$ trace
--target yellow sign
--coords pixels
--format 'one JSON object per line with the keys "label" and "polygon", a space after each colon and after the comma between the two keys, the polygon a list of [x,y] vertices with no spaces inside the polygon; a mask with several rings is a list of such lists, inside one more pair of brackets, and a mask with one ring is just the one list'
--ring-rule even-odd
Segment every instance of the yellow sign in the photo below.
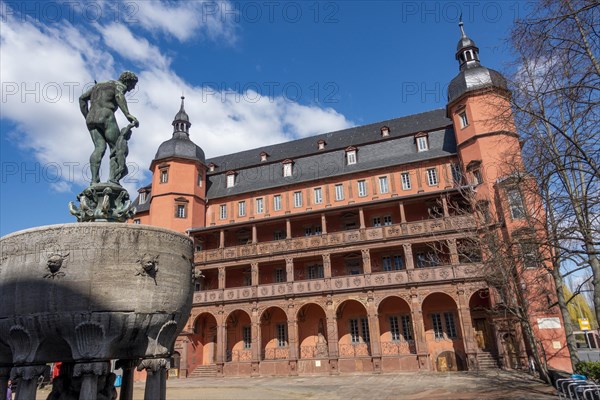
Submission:
{"label": "yellow sign", "polygon": [[582,318],[578,319],[580,330],[587,331],[587,330],[591,330],[590,321],[586,318]]}

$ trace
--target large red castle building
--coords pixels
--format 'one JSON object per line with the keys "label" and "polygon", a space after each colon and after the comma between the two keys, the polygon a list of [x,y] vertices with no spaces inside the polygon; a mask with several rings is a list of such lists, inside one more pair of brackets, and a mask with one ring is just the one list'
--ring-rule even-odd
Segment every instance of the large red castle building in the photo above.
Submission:
{"label": "large red castle building", "polygon": [[[326,374],[412,370],[451,370],[490,367],[527,368],[529,353],[519,326],[492,312],[498,299],[483,277],[482,261],[459,252],[461,242],[476,234],[473,219],[468,214],[468,207],[457,209],[463,187],[470,187],[480,203],[502,223],[501,230],[509,238],[519,227],[528,209],[517,186],[507,184],[505,163],[519,164],[520,145],[512,117],[499,117],[498,109],[510,109],[506,80],[501,74],[480,64],[477,45],[465,34],[462,27],[456,55],[461,70],[449,84],[446,108],[208,159],[190,137],[191,124],[183,103],[173,122],[173,137],[161,144],[151,165],[152,184],[139,190],[136,216],[132,222],[160,226],[187,233],[195,240],[196,289],[189,323],[176,342],[175,366],[181,377],[211,375],[263,375]],[[550,366],[570,370],[561,316],[556,306],[530,315]]]}

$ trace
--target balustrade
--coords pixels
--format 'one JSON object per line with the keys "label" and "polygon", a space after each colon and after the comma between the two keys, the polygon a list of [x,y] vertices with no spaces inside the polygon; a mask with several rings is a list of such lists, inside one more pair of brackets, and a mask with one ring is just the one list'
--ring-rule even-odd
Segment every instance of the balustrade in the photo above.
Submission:
{"label": "balustrade", "polygon": [[392,238],[441,232],[468,229],[475,227],[473,216],[456,216],[452,217],[441,218],[395,224],[387,226],[328,233],[326,234],[249,244],[195,252],[195,262],[203,264],[248,257],[268,256],[283,253],[337,246],[350,243],[370,241],[377,241]]}
{"label": "balustrade", "polygon": [[447,281],[455,279],[470,279],[481,277],[483,272],[481,264],[469,264],[449,265],[437,267],[417,268],[410,270],[404,270],[374,273],[362,275],[350,275],[327,278],[251,286],[210,290],[195,292],[194,297],[195,304],[229,301],[247,301],[253,299],[264,299],[273,297],[310,295],[326,291],[350,291],[381,287]]}

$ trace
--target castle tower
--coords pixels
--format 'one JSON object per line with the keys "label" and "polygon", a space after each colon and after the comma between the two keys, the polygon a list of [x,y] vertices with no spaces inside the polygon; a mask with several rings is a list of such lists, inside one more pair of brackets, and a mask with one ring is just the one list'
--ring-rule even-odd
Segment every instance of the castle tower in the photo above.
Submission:
{"label": "castle tower", "polygon": [[477,197],[490,200],[490,211],[494,211],[494,186],[498,180],[513,175],[521,165],[519,140],[510,106],[510,95],[506,80],[499,72],[481,65],[479,57],[479,49],[471,38],[466,35],[462,20],[459,24],[461,35],[457,45],[456,59],[459,63],[459,73],[449,84],[448,93],[447,116],[453,120],[459,157],[464,168],[463,172],[468,183],[473,184],[477,191]]}
{"label": "castle tower", "polygon": [[149,214],[150,219],[149,224],[172,229],[176,231],[185,232],[188,228],[204,226],[205,220],[206,176],[205,156],[203,150],[189,139],[189,131],[191,124],[184,107],[184,99],[182,95],[180,109],[172,122],[173,130],[172,138],[162,143],[159,147],[150,167],[153,175]]}

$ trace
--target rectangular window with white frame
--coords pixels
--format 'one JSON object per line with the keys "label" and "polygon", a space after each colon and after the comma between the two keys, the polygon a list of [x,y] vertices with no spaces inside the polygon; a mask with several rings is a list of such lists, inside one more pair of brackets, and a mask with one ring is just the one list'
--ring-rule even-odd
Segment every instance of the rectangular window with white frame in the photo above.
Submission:
{"label": "rectangular window with white frame", "polygon": [[445,322],[446,328],[446,334],[448,338],[456,338],[457,336],[457,332],[454,318],[454,314],[450,312],[445,312],[444,315]]}
{"label": "rectangular window with white frame", "polygon": [[346,155],[347,165],[353,165],[357,163],[357,161],[356,150],[350,150],[346,152]]}
{"label": "rectangular window with white frame", "polygon": [[435,313],[431,315],[434,334],[434,338],[438,340],[444,338],[444,334],[441,316],[439,313]]}
{"label": "rectangular window with white frame", "polygon": [[321,204],[323,200],[322,195],[322,188],[318,187],[320,188],[314,188],[314,203],[317,204]]}
{"label": "rectangular window with white frame", "polygon": [[160,172],[160,183],[167,183],[168,181],[168,169],[161,169]]}
{"label": "rectangular window with white frame", "polygon": [[380,227],[381,225],[381,217],[373,217],[373,225],[371,226],[376,227]]}
{"label": "rectangular window with white frame", "polygon": [[280,195],[275,195],[273,198],[274,210],[276,211],[280,211],[282,208],[282,196]]}
{"label": "rectangular window with white frame", "polygon": [[351,343],[360,343],[361,340],[359,330],[359,323],[358,319],[350,319],[349,321],[350,327]]}
{"label": "rectangular window with white frame", "polygon": [[283,165],[283,176],[286,177],[291,177],[292,175],[292,163],[286,163],[284,164]]}
{"label": "rectangular window with white frame", "polygon": [[384,177],[379,177],[379,191],[381,194],[385,194],[389,192],[388,177],[386,176],[382,176]]}
{"label": "rectangular window with white frame", "polygon": [[389,226],[393,224],[392,216],[388,215],[386,216],[384,216],[384,226]]}
{"label": "rectangular window with white frame", "polygon": [[235,174],[228,174],[226,180],[227,178],[227,188],[231,188],[234,187],[235,183]]}
{"label": "rectangular window with white frame", "polygon": [[227,219],[227,206],[225,205],[220,205],[219,208],[219,218],[220,220],[224,220]]}
{"label": "rectangular window with white frame", "polygon": [[451,165],[451,169],[453,181],[455,187],[461,186],[463,183],[463,174],[460,165],[457,163],[452,163]]}
{"label": "rectangular window with white frame", "polygon": [[146,203],[147,199],[147,192],[141,192],[139,196],[139,204],[141,204]]}
{"label": "rectangular window with white frame", "polygon": [[186,218],[186,205],[180,204],[176,206],[176,217],[179,218]]}
{"label": "rectangular window with white frame", "polygon": [[367,184],[365,180],[360,180],[357,182],[358,188],[358,195],[359,197],[363,197],[367,196]]}
{"label": "rectangular window with white frame", "polygon": [[286,324],[278,324],[276,325],[277,337],[277,343],[278,347],[286,347],[287,345],[287,329]]}
{"label": "rectangular window with white frame", "polygon": [[400,330],[397,316],[390,316],[389,319],[390,326],[391,340],[394,341],[400,341]]}
{"label": "rectangular window with white frame", "polygon": [[410,190],[411,188],[411,183],[410,174],[407,172],[403,172],[405,173],[401,173],[402,189],[405,190]]}
{"label": "rectangular window with white frame", "polygon": [[344,189],[343,184],[336,184],[335,187],[335,197],[336,201],[339,201],[344,200]]}
{"label": "rectangular window with white frame", "polygon": [[413,340],[412,324],[411,321],[410,315],[402,315],[401,317],[402,327],[402,331],[404,339],[404,340],[408,341],[409,340]]}
{"label": "rectangular window with white frame", "polygon": [[461,128],[464,128],[468,126],[469,124],[468,118],[465,109],[465,111],[462,112],[458,114],[460,122]]}
{"label": "rectangular window with white frame", "polygon": [[238,216],[241,217],[245,216],[246,214],[246,203],[245,201],[242,201],[238,202]]}
{"label": "rectangular window with white frame", "polygon": [[438,180],[437,169],[435,168],[430,168],[426,170],[427,182],[429,186],[437,186],[438,184]]}
{"label": "rectangular window with white frame", "polygon": [[525,208],[523,200],[521,193],[519,189],[515,187],[509,188],[506,192],[509,206],[510,214],[512,219],[524,219],[526,215],[525,212]]}
{"label": "rectangular window with white frame", "polygon": [[302,192],[298,191],[299,192],[294,192],[294,206],[295,208],[299,208],[302,207],[303,203]]}
{"label": "rectangular window with white frame", "polygon": [[256,210],[255,210],[257,214],[261,214],[264,213],[264,199],[262,198],[257,198],[256,201],[255,206],[256,204]]}
{"label": "rectangular window with white frame", "polygon": [[245,326],[241,329],[243,329],[242,333],[243,341],[243,348],[246,349],[251,349],[251,327],[249,326]]}
{"label": "rectangular window with white frame", "polygon": [[275,231],[273,232],[274,240],[282,240],[286,239],[286,233],[283,231]]}
{"label": "rectangular window with white frame", "polygon": [[418,152],[421,152],[426,151],[429,149],[428,144],[428,137],[426,136],[421,136],[416,138]]}

